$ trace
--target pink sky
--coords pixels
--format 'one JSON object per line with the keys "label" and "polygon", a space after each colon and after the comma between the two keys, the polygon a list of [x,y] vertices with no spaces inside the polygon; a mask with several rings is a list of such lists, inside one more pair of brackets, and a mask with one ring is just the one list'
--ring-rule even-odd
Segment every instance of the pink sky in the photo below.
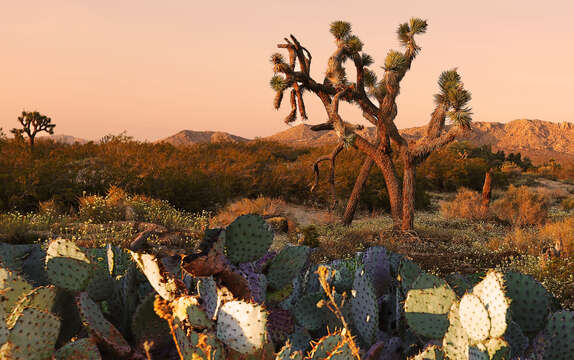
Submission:
{"label": "pink sky", "polygon": [[[412,16],[426,18],[429,23],[428,32],[417,40],[423,49],[402,84],[397,121],[400,128],[427,124],[432,107],[432,95],[436,90],[436,79],[442,70],[458,67],[466,86],[473,94],[472,106],[477,121],[508,121],[518,118],[535,118],[552,121],[574,121],[571,101],[574,91],[574,1],[394,1],[362,1],[355,5],[351,1],[327,0],[256,1],[138,0],[70,0],[4,1],[0,11],[0,124],[4,131],[17,125],[16,119],[22,109],[39,111],[52,117],[57,126],[55,132],[90,139],[125,131],[139,139],[156,140],[184,129],[225,131],[245,137],[265,136],[287,128],[282,121],[289,109],[283,108],[278,112],[272,108],[273,91],[267,85],[272,73],[269,57],[283,37],[293,33],[312,53],[314,78],[322,80],[327,59],[334,47],[328,28],[332,20],[345,20],[352,23],[354,31],[365,43],[364,50],[374,57],[377,73],[388,50],[399,47],[395,34],[396,26]],[[321,123],[326,116],[317,99],[308,93],[309,123]],[[360,113],[349,106],[343,106],[342,113],[346,121],[362,122]]]}

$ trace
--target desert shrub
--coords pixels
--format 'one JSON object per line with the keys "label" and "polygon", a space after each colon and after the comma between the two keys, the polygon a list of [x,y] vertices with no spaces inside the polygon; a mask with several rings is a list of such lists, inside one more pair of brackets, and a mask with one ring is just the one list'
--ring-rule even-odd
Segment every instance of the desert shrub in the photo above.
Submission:
{"label": "desert shrub", "polygon": [[526,228],[516,227],[503,237],[496,237],[490,238],[486,245],[487,248],[493,251],[517,251],[523,254],[528,254],[538,256],[547,248],[551,245],[550,241],[541,236],[537,228]]}
{"label": "desert shrub", "polygon": [[106,198],[98,195],[81,196],[78,200],[79,205],[78,216],[82,221],[91,221],[95,223],[103,223],[111,221],[124,220],[124,214],[121,208],[109,203]]}
{"label": "desert shrub", "polygon": [[540,193],[525,186],[516,187],[511,185],[501,198],[494,201],[491,207],[497,218],[517,226],[541,224],[545,222],[548,214],[549,202],[547,198]]}
{"label": "desert shrub", "polygon": [[481,206],[482,197],[480,193],[465,188],[461,188],[457,192],[455,199],[451,201],[442,201],[439,203],[441,215],[446,218],[458,218],[476,220],[488,218],[488,210]]}
{"label": "desert shrub", "polygon": [[51,200],[43,201],[39,202],[38,207],[38,213],[46,216],[55,218],[61,214],[62,214],[62,207],[56,200],[52,199]]}
{"label": "desert shrub", "polygon": [[285,204],[283,200],[275,198],[271,198],[262,196],[259,196],[253,199],[245,198],[233,202],[229,204],[221,211],[217,215],[215,221],[219,226],[226,226],[235,220],[238,216],[246,214],[258,214],[265,217],[268,216],[280,215]]}
{"label": "desert shrub", "polygon": [[561,206],[564,211],[569,211],[573,209],[574,209],[574,197],[568,197],[561,202]]}
{"label": "desert shrub", "polygon": [[574,215],[557,222],[546,224],[540,231],[541,236],[544,238],[561,253],[561,256],[569,257],[574,256]]}

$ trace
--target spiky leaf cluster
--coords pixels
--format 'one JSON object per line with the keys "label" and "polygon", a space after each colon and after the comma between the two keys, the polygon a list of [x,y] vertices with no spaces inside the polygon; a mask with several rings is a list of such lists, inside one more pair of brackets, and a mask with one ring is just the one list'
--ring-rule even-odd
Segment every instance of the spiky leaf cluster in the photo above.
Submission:
{"label": "spiky leaf cluster", "polygon": [[349,22],[341,21],[335,21],[331,23],[330,27],[330,31],[333,36],[337,39],[342,39],[348,36],[351,32],[351,25]]}
{"label": "spiky leaf cluster", "polygon": [[368,69],[364,69],[363,78],[363,82],[365,87],[369,89],[375,87],[377,83],[377,77],[373,70]]}
{"label": "spiky leaf cluster", "polygon": [[399,52],[394,50],[390,50],[387,55],[386,60],[385,58],[384,70],[389,71],[401,71],[406,66],[407,62],[407,60],[403,54]]}
{"label": "spiky leaf cluster", "polygon": [[361,51],[362,51],[363,45],[362,41],[355,35],[350,35],[352,36],[348,36],[345,40],[345,45],[348,50],[350,54],[357,53]]}
{"label": "spiky leaf cluster", "polygon": [[438,105],[445,105],[449,110],[447,113],[448,118],[452,121],[452,123],[465,129],[470,128],[470,124],[472,120],[472,113],[471,109],[468,105],[472,97],[470,91],[466,90],[456,69],[450,69],[452,70],[443,71],[439,77],[438,82],[440,92],[434,95],[435,103]]}
{"label": "spiky leaf cluster", "polygon": [[270,83],[271,88],[276,91],[284,91],[287,87],[287,83],[286,79],[281,76],[277,75],[274,75],[270,80],[269,85]]}
{"label": "spiky leaf cluster", "polygon": [[374,60],[371,55],[364,53],[362,53],[361,56],[362,65],[365,67],[367,67],[373,64],[374,62]]}

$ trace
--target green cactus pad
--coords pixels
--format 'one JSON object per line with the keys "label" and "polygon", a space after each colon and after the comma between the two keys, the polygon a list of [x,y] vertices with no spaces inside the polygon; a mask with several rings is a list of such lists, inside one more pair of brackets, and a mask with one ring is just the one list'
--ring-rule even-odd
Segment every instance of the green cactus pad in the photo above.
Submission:
{"label": "green cactus pad", "polygon": [[302,296],[297,302],[292,310],[294,318],[298,324],[311,331],[321,329],[327,320],[326,315],[327,311],[324,307],[318,308],[317,303],[324,298],[322,293],[318,292],[316,293],[312,293]]}
{"label": "green cactus pad", "polygon": [[525,333],[535,333],[543,329],[546,322],[546,318],[549,312],[550,306],[549,302],[550,298],[545,288],[538,282],[530,276],[514,272],[506,272],[504,276],[507,296],[511,299],[510,307],[510,311],[512,315],[512,320],[516,322]]}
{"label": "green cactus pad", "polygon": [[6,314],[10,314],[20,297],[32,291],[32,286],[19,275],[16,272],[0,267],[0,309]]}
{"label": "green cactus pad", "polygon": [[348,343],[344,341],[343,341],[338,344],[338,346],[324,359],[329,360],[354,360],[356,359]]}
{"label": "green cactus pad", "polygon": [[461,299],[459,309],[460,320],[466,332],[472,340],[479,341],[483,341],[487,339],[489,335],[491,327],[489,313],[485,306],[477,296],[470,294],[465,294]]}
{"label": "green cactus pad", "polygon": [[336,291],[341,293],[346,292],[352,290],[352,289],[356,267],[356,262],[351,259],[349,260],[335,260],[329,264],[330,268],[335,271],[333,276],[332,285],[335,287]]}
{"label": "green cactus pad", "polygon": [[574,311],[558,311],[550,316],[543,332],[545,344],[544,349],[544,360],[571,360],[574,353]]}
{"label": "green cactus pad", "polygon": [[146,341],[152,341],[155,347],[160,347],[163,345],[171,342],[170,329],[166,320],[160,318],[154,311],[154,306],[155,294],[151,292],[137,308],[131,320],[131,328],[134,342],[140,346]]}
{"label": "green cactus pad", "polygon": [[411,288],[413,283],[418,277],[422,272],[421,268],[417,264],[406,258],[403,258],[401,261],[398,272],[399,274],[398,278],[399,278],[404,293],[407,293]]}
{"label": "green cactus pad", "polygon": [[415,356],[410,359],[412,360],[443,360],[445,357],[444,351],[435,345],[430,345],[432,346],[427,346],[422,352]]}
{"label": "green cactus pad", "polygon": [[308,331],[304,327],[300,326],[295,326],[295,331],[289,336],[288,341],[291,345],[292,349],[295,351],[300,351],[305,352],[309,347],[310,343],[312,339]]}
{"label": "green cactus pad", "polygon": [[303,360],[303,352],[294,350],[289,342],[287,342],[281,349],[278,353],[275,359],[276,360]]}
{"label": "green cactus pad", "polygon": [[218,308],[220,304],[220,299],[217,292],[217,285],[213,277],[204,277],[200,278],[197,284],[197,291],[202,301],[202,304],[207,314],[210,319],[214,319]]}
{"label": "green cactus pad", "polygon": [[448,358],[460,360],[468,360],[468,351],[469,341],[468,336],[460,321],[459,310],[459,304],[455,302],[452,306],[448,316],[449,322],[449,326],[442,343],[443,349]]}
{"label": "green cactus pad", "polygon": [[265,311],[262,306],[241,301],[231,301],[222,305],[219,310],[217,318],[217,337],[226,345],[232,349],[243,354],[252,354],[263,348],[266,341],[266,328],[267,316]]}
{"label": "green cactus pad", "polygon": [[4,320],[5,316],[5,315],[2,309],[0,309],[0,344],[1,344],[5,343],[8,339],[9,334],[9,330]]}
{"label": "green cactus pad", "polygon": [[269,267],[267,278],[270,286],[274,289],[280,289],[291,283],[294,277],[298,275],[305,265],[308,259],[310,250],[307,246],[286,246],[280,251],[278,255],[274,257]]}
{"label": "green cactus pad", "polygon": [[508,310],[510,305],[510,301],[505,295],[503,284],[503,278],[502,274],[494,270],[490,270],[482,281],[475,285],[472,292],[475,296],[479,297],[481,301],[487,309],[488,311],[491,324],[490,333],[490,338],[496,338],[500,337],[505,333],[509,320],[509,314]]}
{"label": "green cactus pad", "polygon": [[195,329],[199,329],[212,328],[214,324],[210,319],[206,312],[199,303],[196,297],[185,295],[178,298],[172,302],[174,317],[180,321],[186,321]]}
{"label": "green cactus pad", "polygon": [[457,295],[457,296],[461,297],[468,291],[472,289],[472,284],[468,281],[466,277],[459,273],[451,273],[446,276],[446,280],[453,289]]}
{"label": "green cactus pad", "polygon": [[32,308],[26,308],[22,313],[11,330],[7,341],[0,351],[0,358],[14,360],[32,360],[37,359],[39,360],[48,359],[52,356],[59,332],[61,323],[58,317],[50,313],[40,310]]}
{"label": "green cactus pad", "polygon": [[337,348],[339,344],[343,339],[339,332],[333,334],[327,335],[318,340],[319,341],[315,344],[310,352],[309,359],[312,360],[319,360],[327,358],[329,354],[333,352]]}
{"label": "green cactus pad", "polygon": [[416,280],[412,284],[411,289],[429,289],[441,287],[446,287],[451,288],[446,281],[434,275],[422,272],[424,273],[420,273]]}
{"label": "green cactus pad", "polygon": [[503,338],[510,346],[512,350],[512,357],[522,356],[526,350],[529,344],[529,340],[527,336],[523,332],[518,324],[512,321],[509,324]]}
{"label": "green cactus pad", "polygon": [[468,354],[468,359],[471,360],[490,360],[490,357],[486,348],[483,344],[478,344],[473,346],[469,347]]}
{"label": "green cactus pad", "polygon": [[502,339],[496,338],[492,338],[485,342],[484,344],[491,360],[505,360],[510,359],[510,347],[508,343]]}
{"label": "green cactus pad", "polygon": [[373,343],[379,324],[379,308],[376,293],[368,274],[364,269],[360,268],[355,272],[352,295],[350,299],[351,307],[351,312],[354,326],[355,326],[364,345],[369,345]]}
{"label": "green cactus pad", "polygon": [[292,284],[287,284],[286,286],[281,289],[273,291],[269,290],[266,294],[266,302],[271,304],[275,303],[279,303],[283,301],[288,298],[293,292],[294,288]]}
{"label": "green cactus pad", "polygon": [[371,280],[374,289],[377,297],[379,298],[388,292],[391,282],[391,275],[389,259],[386,249],[381,246],[373,246],[366,250],[363,256],[363,261],[365,268],[365,270]]}
{"label": "green cactus pad", "polygon": [[441,339],[446,332],[449,326],[449,322],[448,315],[454,302],[456,301],[456,295],[447,283],[439,280],[426,276],[420,279],[420,284],[425,286],[435,284],[440,286],[430,288],[416,289],[414,288],[407,293],[407,297],[405,303],[405,317],[411,329],[420,335],[433,339]]}
{"label": "green cactus pad", "polygon": [[85,291],[76,295],[76,302],[79,313],[84,324],[93,335],[97,338],[99,342],[111,349],[112,351],[120,356],[126,356],[131,352],[131,348],[120,332],[107,320],[104,317],[99,307],[89,296]]}
{"label": "green cactus pad", "polygon": [[162,298],[169,301],[174,300],[180,292],[180,289],[177,282],[163,267],[161,263],[154,255],[148,254],[138,253],[130,251],[133,259],[147,278],[149,282]]}
{"label": "green cactus pad", "polygon": [[50,242],[46,256],[46,269],[48,277],[54,285],[72,292],[84,291],[93,275],[93,266],[89,258],[76,244],[71,241],[63,239],[57,239]]}
{"label": "green cactus pad", "polygon": [[23,295],[15,306],[12,312],[8,317],[6,322],[8,327],[12,327],[25,308],[33,308],[47,312],[51,312],[55,302],[57,291],[57,289],[53,286],[39,287],[34,289],[27,294]]}
{"label": "green cactus pad", "polygon": [[273,240],[273,233],[267,224],[261,216],[253,214],[239,216],[233,223],[227,226],[225,238],[226,252],[227,256],[232,263],[236,264],[254,261],[266,254]]}
{"label": "green cactus pad", "polygon": [[90,259],[91,262],[94,266],[94,273],[86,289],[90,296],[95,301],[100,301],[109,300],[113,295],[115,288],[115,282],[110,273],[109,263],[107,260],[108,251],[103,248],[86,249],[86,253]]}
{"label": "green cactus pad", "polygon": [[101,360],[101,356],[99,351],[95,342],[92,338],[83,338],[67,344],[60,348],[55,354],[55,360]]}
{"label": "green cactus pad", "polygon": [[49,284],[49,280],[45,268],[45,263],[46,251],[38,244],[34,244],[28,255],[23,262],[22,267],[22,275],[33,284],[36,286],[40,286]]}

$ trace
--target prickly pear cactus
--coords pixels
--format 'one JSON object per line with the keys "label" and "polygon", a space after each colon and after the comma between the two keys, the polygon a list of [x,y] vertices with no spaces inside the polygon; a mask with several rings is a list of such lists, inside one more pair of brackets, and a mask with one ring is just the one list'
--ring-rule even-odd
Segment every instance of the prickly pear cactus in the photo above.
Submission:
{"label": "prickly pear cactus", "polygon": [[491,324],[490,332],[489,334],[491,338],[496,338],[500,337],[505,333],[509,320],[509,315],[508,310],[510,305],[510,301],[505,295],[502,273],[492,270],[489,271],[484,279],[474,287],[472,293],[480,299],[488,311]]}
{"label": "prickly pear cactus", "polygon": [[287,342],[281,349],[278,353],[275,359],[276,360],[303,360],[303,353],[300,351],[294,350],[289,342]]}
{"label": "prickly pear cactus", "polygon": [[412,284],[418,277],[422,271],[420,267],[417,264],[406,258],[403,258],[400,263],[398,271],[399,276],[398,277],[400,281],[403,292],[406,293],[411,289]]}
{"label": "prickly pear cactus", "polygon": [[484,344],[487,350],[490,360],[503,360],[510,359],[510,347],[507,342],[502,339],[498,338],[491,338]]}
{"label": "prickly pear cactus", "polygon": [[310,353],[310,360],[318,360],[328,358],[329,354],[331,354],[339,345],[343,338],[340,333],[334,333],[325,336],[318,340],[318,341],[313,347]]}
{"label": "prickly pear cactus", "polygon": [[363,261],[365,268],[365,270],[372,282],[376,293],[377,298],[379,298],[388,292],[391,282],[390,261],[386,249],[381,246],[375,246],[366,250],[363,256]]}
{"label": "prickly pear cactus", "polygon": [[93,338],[83,338],[67,344],[60,348],[55,354],[55,360],[101,360],[101,356],[96,344]]}
{"label": "prickly pear cactus", "polygon": [[519,356],[523,356],[525,352],[529,345],[529,340],[527,336],[523,333],[520,327],[517,323],[511,321],[508,326],[503,338],[509,345],[512,351],[512,356],[515,357]]}
{"label": "prickly pear cactus", "polygon": [[274,289],[280,289],[292,282],[293,278],[299,274],[305,265],[308,259],[310,250],[307,246],[287,246],[281,250],[278,255],[274,257],[270,264],[267,276],[270,286]]}
{"label": "prickly pear cactus", "polygon": [[221,301],[218,295],[217,289],[217,285],[213,277],[204,277],[200,278],[197,284],[197,291],[199,295],[203,302],[203,305],[207,314],[210,319],[214,319]]}
{"label": "prickly pear cactus", "polygon": [[60,328],[60,319],[56,316],[50,313],[40,310],[32,308],[27,308],[22,311],[20,316],[13,327],[10,331],[7,340],[0,349],[0,358],[14,360],[42,360],[51,358],[58,336]]}
{"label": "prickly pear cactus", "polygon": [[430,346],[428,346],[420,353],[412,358],[410,359],[413,360],[443,360],[445,357],[444,352],[438,347],[434,345]]}
{"label": "prickly pear cactus", "polygon": [[53,285],[51,286],[39,287],[22,296],[6,320],[8,327],[13,327],[18,318],[26,308],[33,308],[47,312],[51,312],[54,305],[57,291]]}
{"label": "prickly pear cactus", "polygon": [[460,320],[466,332],[473,341],[483,341],[487,339],[490,333],[491,325],[489,313],[485,306],[479,298],[472,294],[466,294],[461,298],[459,309]]}
{"label": "prickly pear cactus", "polygon": [[260,258],[266,254],[273,240],[273,234],[268,225],[261,216],[253,214],[240,216],[226,228],[225,243],[227,256],[232,263],[236,264],[254,261]]}
{"label": "prickly pear cactus", "polygon": [[147,278],[149,282],[159,295],[166,300],[174,300],[180,292],[180,287],[175,278],[164,269],[161,263],[154,255],[132,252],[130,251],[132,257]]}
{"label": "prickly pear cactus", "polygon": [[180,321],[186,321],[195,329],[199,329],[212,328],[214,325],[206,312],[199,303],[196,297],[185,295],[178,298],[172,302],[174,317]]}
{"label": "prickly pear cactus", "polygon": [[267,327],[268,332],[271,339],[274,343],[280,343],[284,342],[287,338],[294,330],[294,320],[290,312],[290,311],[279,308],[274,308],[270,310],[268,318]]}
{"label": "prickly pear cactus", "polygon": [[83,292],[76,295],[76,303],[81,317],[84,324],[88,329],[98,340],[101,344],[107,347],[119,356],[126,356],[131,352],[131,348],[120,332],[107,320],[104,317],[98,305],[92,300],[91,300],[86,292]]}
{"label": "prickly pear cactus", "polygon": [[442,339],[449,326],[449,321],[448,316],[452,306],[456,299],[456,294],[445,281],[429,274],[421,273],[411,285],[412,289],[407,293],[407,297],[405,303],[405,317],[411,329],[420,335],[433,339]]}
{"label": "prickly pear cactus", "polygon": [[513,321],[515,321],[525,333],[535,333],[543,329],[546,322],[546,318],[549,312],[550,306],[549,302],[550,298],[545,288],[538,282],[528,275],[521,274],[517,272],[506,272],[504,276],[507,296],[511,299],[510,306]]}
{"label": "prickly pear cactus", "polygon": [[316,306],[320,301],[324,299],[323,294],[319,292],[305,295],[299,299],[292,310],[295,319],[298,324],[311,331],[321,329],[324,325],[326,321],[326,316],[327,310],[323,307],[320,308]]}
{"label": "prickly pear cactus", "polygon": [[574,354],[574,311],[558,311],[550,316],[546,326],[542,333],[543,335],[544,345],[543,360],[563,360],[572,359],[572,354]]}
{"label": "prickly pear cactus", "polygon": [[379,308],[376,293],[368,274],[363,268],[358,268],[355,274],[353,286],[352,296],[350,300],[351,304],[351,311],[353,323],[359,334],[363,344],[367,346],[373,343],[379,324]]}
{"label": "prickly pear cactus", "polygon": [[252,354],[262,349],[266,341],[266,335],[267,315],[264,309],[259,305],[254,304],[242,301],[231,301],[224,304],[219,310],[217,318],[217,337],[226,345],[232,349],[243,354]]}
{"label": "prickly pear cactus", "polygon": [[442,345],[444,352],[449,359],[468,360],[468,351],[469,341],[468,336],[460,321],[459,312],[459,303],[453,304],[449,313],[449,327],[443,339]]}
{"label": "prickly pear cactus", "polygon": [[151,292],[141,304],[139,304],[131,320],[131,329],[134,341],[137,346],[141,347],[145,341],[152,341],[154,347],[163,345],[171,342],[170,330],[167,322],[156,314],[154,310],[154,302],[156,294],[152,293]]}
{"label": "prickly pear cactus", "polygon": [[74,243],[71,241],[63,239],[57,239],[50,242],[46,255],[46,269],[48,277],[52,283],[58,287],[73,292],[83,291],[89,283],[93,275],[94,267],[90,260],[89,256]]}
{"label": "prickly pear cactus", "polygon": [[0,267],[0,308],[5,314],[9,314],[17,303],[20,297],[32,291],[32,286],[20,276],[20,275],[13,271]]}

